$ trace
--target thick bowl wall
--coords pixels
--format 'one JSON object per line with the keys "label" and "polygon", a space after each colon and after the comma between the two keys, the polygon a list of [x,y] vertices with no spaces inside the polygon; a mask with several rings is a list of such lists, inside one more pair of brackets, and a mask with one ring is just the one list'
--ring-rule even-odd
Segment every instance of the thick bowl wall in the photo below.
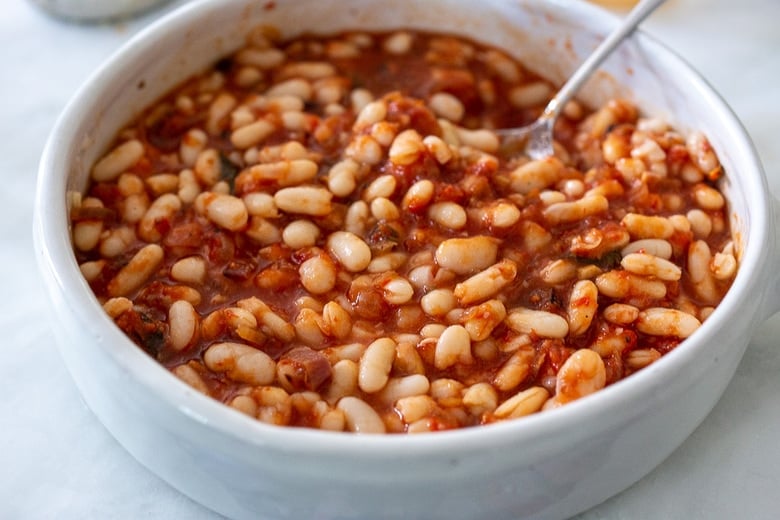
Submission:
{"label": "thick bowl wall", "polygon": [[694,72],[662,46],[640,34],[623,46],[589,85],[582,99],[597,104],[617,95],[628,97],[646,111],[666,118],[682,129],[705,129],[730,176],[724,184],[743,261],[735,285],[713,315],[686,344],[643,371],[594,395],[566,407],[518,421],[469,430],[416,436],[362,436],[272,427],[252,420],[189,389],[135,346],[107,317],[80,274],[70,244],[67,213],[67,192],[85,189],[90,164],[105,150],[118,130],[146,106],[191,74],[199,71],[243,42],[245,34],[259,23],[276,26],[288,37],[304,32],[329,32],[358,28],[374,30],[410,27],[462,34],[503,48],[554,81],[561,81],[615,23],[611,17],[587,5],[569,1],[429,1],[423,2],[346,0],[337,5],[309,0],[279,2],[269,11],[261,1],[206,1],[193,3],[140,34],[89,81],[66,110],[54,130],[42,160],[35,220],[36,241],[41,267],[49,287],[62,354],[89,406],[124,447],[146,466],[192,498],[232,518],[562,518],[591,507],[632,484],[667,457],[706,416],[730,380],[761,314],[768,252],[774,245],[766,184],[751,144],[729,109]]}

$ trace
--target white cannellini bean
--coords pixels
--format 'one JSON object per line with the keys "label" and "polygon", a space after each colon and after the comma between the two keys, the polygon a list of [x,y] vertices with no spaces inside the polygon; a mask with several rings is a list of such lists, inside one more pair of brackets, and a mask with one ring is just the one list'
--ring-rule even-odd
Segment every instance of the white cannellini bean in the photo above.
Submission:
{"label": "white cannellini bean", "polygon": [[387,103],[383,100],[378,100],[367,103],[359,112],[354,125],[355,129],[365,128],[382,121],[385,119],[387,112]]}
{"label": "white cannellini bean", "polygon": [[310,257],[299,266],[299,273],[302,284],[306,290],[315,295],[324,294],[330,291],[336,284],[337,273],[336,268],[332,261],[327,257],[323,255]]}
{"label": "white cannellini bean", "polygon": [[219,152],[212,148],[204,150],[198,154],[193,170],[196,177],[203,186],[210,187],[219,182],[221,172]]}
{"label": "white cannellini bean", "polygon": [[112,258],[124,253],[129,249],[136,240],[136,235],[132,226],[122,226],[102,234],[99,249],[101,256],[108,258]]}
{"label": "white cannellini bean", "polygon": [[206,123],[206,131],[212,135],[218,135],[221,131],[223,126],[225,126],[225,121],[238,103],[234,96],[228,93],[220,93],[214,100],[209,107]]}
{"label": "white cannellini bean", "polygon": [[190,169],[183,169],[179,174],[179,178],[178,195],[182,202],[186,204],[191,204],[200,193],[201,189],[194,171]]}
{"label": "white cannellini bean", "polygon": [[264,302],[255,296],[237,301],[238,308],[249,311],[256,319],[257,325],[261,327],[263,332],[286,342],[292,341],[295,336],[295,331],[293,325],[280,315]]}
{"label": "white cannellini bean", "polygon": [[98,260],[85,262],[79,265],[79,268],[82,274],[87,281],[90,282],[94,281],[101,273],[107,264],[106,260]]}
{"label": "white cannellini bean", "polygon": [[174,174],[166,173],[149,176],[146,179],[146,183],[156,197],[166,193],[171,193],[176,191],[178,187],[178,176]]}
{"label": "white cannellini bean", "polygon": [[372,137],[368,135],[359,135],[354,137],[344,152],[345,157],[351,158],[359,163],[370,165],[376,165],[383,159],[383,151],[381,145]]}
{"label": "white cannellini bean", "polygon": [[198,372],[188,364],[183,364],[172,369],[172,373],[179,379],[197,391],[205,395],[210,395],[208,388]]}
{"label": "white cannellini bean", "polygon": [[667,240],[659,239],[644,239],[634,241],[626,245],[621,251],[622,256],[627,256],[633,253],[645,253],[660,258],[668,260],[671,258],[673,250],[671,245]]}
{"label": "white cannellini bean", "polygon": [[543,159],[531,161],[520,166],[510,173],[510,186],[513,191],[523,194],[527,194],[533,191],[550,187],[559,180],[564,171],[564,166],[558,158],[551,157]]}
{"label": "white cannellini bean", "polygon": [[282,66],[279,72],[281,77],[299,77],[311,80],[315,80],[325,78],[336,74],[335,66],[330,63],[317,61],[303,61],[301,62],[291,62]]}
{"label": "white cannellini bean", "polygon": [[553,225],[562,223],[575,222],[583,219],[589,216],[600,214],[608,210],[609,206],[609,201],[603,195],[594,195],[570,202],[560,202],[552,204],[543,210],[543,214],[547,222]]}
{"label": "white cannellini bean", "polygon": [[686,146],[692,160],[702,173],[709,173],[715,170],[718,166],[718,162],[717,157],[711,145],[705,135],[701,132],[693,132],[688,137],[686,141]]}
{"label": "white cannellini bean", "polygon": [[514,107],[522,109],[538,106],[543,104],[552,96],[553,92],[552,87],[547,83],[543,81],[537,81],[529,83],[523,84],[512,88],[509,92],[509,101]]}
{"label": "white cannellini bean", "polygon": [[461,144],[459,136],[458,137],[457,127],[455,124],[443,118],[439,118],[437,122],[438,122],[442,133],[441,137],[444,142],[454,148],[458,148]]}
{"label": "white cannellini bean", "polygon": [[[255,331],[257,326],[257,320],[251,312],[246,309],[235,307],[229,307],[225,308],[218,308],[205,317],[202,321],[200,330],[204,339],[209,340],[214,339],[227,330],[231,330],[240,334],[246,332]],[[251,333],[251,337],[262,341],[262,337],[258,334]]]}
{"label": "white cannellini bean", "polygon": [[523,77],[521,70],[513,60],[500,51],[493,49],[489,49],[480,55],[485,63],[499,76],[507,83],[518,83]]}
{"label": "white cannellini bean", "polygon": [[693,187],[693,197],[695,202],[701,209],[714,211],[722,209],[725,204],[725,200],[722,194],[717,190],[703,183],[699,183]]}
{"label": "white cannellini bean", "polygon": [[370,133],[372,138],[383,147],[390,147],[396,137],[398,130],[394,124],[387,121],[381,121],[371,126]]}
{"label": "white cannellini bean", "polygon": [[416,182],[408,189],[402,200],[402,207],[407,210],[415,211],[425,207],[429,204],[433,197],[435,190],[433,182],[427,179],[423,179]]}
{"label": "white cannellini bean", "polygon": [[287,213],[317,216],[325,216],[329,214],[332,206],[331,201],[333,194],[326,189],[312,186],[298,186],[279,189],[274,195],[274,202],[279,209]]}
{"label": "white cannellini bean", "polygon": [[249,225],[244,229],[244,233],[250,238],[261,245],[268,245],[276,243],[281,240],[281,232],[272,222],[264,218],[256,216],[252,216],[249,220]]}
{"label": "white cannellini bean", "polygon": [[296,220],[287,225],[282,232],[282,239],[286,245],[294,249],[298,249],[306,247],[311,247],[315,245],[320,234],[319,227],[311,221],[305,220]]}
{"label": "white cannellini bean", "polygon": [[[87,251],[91,250],[97,246],[100,240],[103,229],[103,220],[83,220],[76,223],[73,228],[73,240],[75,247],[82,251]],[[82,208],[102,208],[104,205],[98,198],[88,197],[82,202]]]}
{"label": "white cannellini bean", "polygon": [[733,254],[729,253],[716,253],[712,258],[710,265],[710,269],[715,279],[720,280],[727,280],[733,277],[737,268],[737,261]]}
{"label": "white cannellini bean", "polygon": [[388,155],[392,163],[398,165],[409,165],[418,161],[421,155],[428,150],[423,143],[421,135],[415,130],[409,129],[403,131],[396,136],[392,143],[388,152]]}
{"label": "white cannellini bean", "polygon": [[500,368],[494,377],[492,382],[495,387],[502,391],[508,391],[514,389],[524,381],[530,372],[534,355],[533,351],[527,348],[518,348]]}
{"label": "white cannellini bean", "polygon": [[508,326],[517,332],[525,334],[532,333],[544,338],[564,338],[569,332],[569,324],[563,317],[550,312],[535,310],[524,308],[516,308],[509,311],[506,320]]}
{"label": "white cannellini bean", "polygon": [[494,296],[514,280],[517,274],[517,265],[511,260],[505,259],[472,276],[455,286],[454,292],[454,296],[457,297],[461,305],[468,305]]}
{"label": "white cannellini bean", "polygon": [[665,217],[641,215],[633,213],[629,213],[622,219],[621,224],[628,230],[632,237],[639,239],[666,239],[672,236],[674,232],[674,227],[670,221]]}
{"label": "white cannellini bean", "polygon": [[546,265],[540,272],[540,278],[549,285],[558,285],[574,278],[577,276],[577,266],[573,261],[562,259],[556,259]]}
{"label": "white cannellini bean", "polygon": [[505,401],[494,410],[494,416],[501,418],[516,418],[525,416],[540,410],[549,397],[548,391],[542,387],[536,386],[520,392]]}
{"label": "white cannellini bean", "polygon": [[521,213],[516,205],[507,201],[499,201],[479,210],[481,220],[487,225],[498,228],[507,228],[516,224],[520,219]]}
{"label": "white cannellini bean", "polygon": [[203,130],[196,128],[186,131],[182,138],[179,150],[179,154],[184,164],[190,168],[194,166],[200,153],[204,150],[208,142],[208,136]]}
{"label": "white cannellini bean", "polygon": [[568,199],[565,194],[561,192],[553,190],[545,190],[539,193],[539,198],[545,206],[549,206],[553,204],[564,202]]}
{"label": "white cannellini bean", "polygon": [[420,374],[414,374],[395,378],[390,378],[379,394],[379,398],[384,402],[389,403],[394,403],[400,399],[416,396],[424,395],[429,391],[430,385],[428,378],[424,375]]}
{"label": "white cannellini bean", "polygon": [[142,143],[136,139],[132,139],[121,144],[116,147],[96,163],[92,170],[92,178],[97,182],[106,182],[114,179],[122,173],[136,165],[144,155],[145,151]]}
{"label": "white cannellini bean", "polygon": [[441,267],[448,269],[458,274],[468,274],[486,268],[495,263],[498,251],[498,241],[492,237],[484,236],[475,236],[466,238],[454,238],[443,241],[437,248],[435,254],[436,263]]}
{"label": "white cannellini bean", "polygon": [[332,371],[331,382],[328,388],[325,396],[329,403],[333,403],[342,397],[355,394],[358,387],[357,383],[358,379],[359,369],[357,363],[353,360],[344,358],[336,362],[333,366]]}
{"label": "white cannellini bean", "polygon": [[391,198],[397,186],[397,180],[391,175],[381,175],[374,180],[367,186],[363,192],[363,198],[368,202],[380,197],[387,198]]}
{"label": "white cannellini bean", "polygon": [[328,186],[331,192],[338,197],[345,197],[352,193],[355,189],[357,184],[356,180],[360,167],[358,163],[352,159],[345,159],[332,166],[328,174]]}
{"label": "white cannellini bean", "polygon": [[373,408],[364,401],[356,397],[348,396],[342,398],[338,401],[337,408],[343,412],[345,417],[348,429],[357,434],[386,433],[386,428],[381,418]]}
{"label": "white cannellini bean", "polygon": [[204,362],[209,369],[218,372],[225,372],[229,378],[235,381],[256,385],[266,385],[272,383],[276,374],[276,364],[266,353],[250,346],[239,343],[229,342],[212,344],[203,355]]}
{"label": "white cannellini bean", "polygon": [[463,117],[465,113],[465,109],[462,102],[458,98],[451,94],[444,92],[440,92],[431,96],[428,102],[429,108],[439,117],[445,118],[455,123],[459,122]]}
{"label": "white cannellini bean", "polygon": [[[401,215],[400,211],[396,205],[389,199],[383,197],[379,197],[371,201],[370,208],[371,215],[378,220],[391,221],[399,219]],[[464,217],[465,219],[465,212]]]}
{"label": "white cannellini bean", "polygon": [[498,396],[496,390],[488,383],[476,383],[465,390],[463,396],[463,403],[468,409],[471,414],[475,416],[480,416],[485,413],[494,411],[498,403]]}
{"label": "white cannellini bean", "polygon": [[359,375],[358,384],[361,390],[367,393],[374,393],[384,388],[387,383],[396,352],[396,344],[391,338],[379,338],[370,344],[362,356],[359,363]]}
{"label": "white cannellini bean", "polygon": [[411,50],[414,38],[411,33],[405,31],[401,31],[393,34],[384,40],[383,47],[385,52],[396,55],[400,55],[405,54]]}
{"label": "white cannellini bean", "polygon": [[626,270],[635,274],[646,276],[651,276],[666,281],[676,281],[680,279],[682,274],[681,268],[670,261],[650,254],[642,253],[630,253],[621,259],[621,266]]}
{"label": "white cannellini bean", "polygon": [[436,408],[436,402],[430,396],[424,395],[417,395],[399,399],[395,404],[395,408],[401,416],[405,423],[410,424],[423,419],[431,414]]}
{"label": "white cannellini bean", "polygon": [[272,195],[267,193],[257,192],[253,192],[243,196],[244,203],[250,215],[266,218],[277,218],[279,214]]}
{"label": "white cannellini bean", "polygon": [[276,128],[274,124],[264,119],[261,119],[241,127],[233,131],[230,137],[231,142],[235,147],[243,150],[259,144],[272,135]]}
{"label": "white cannellini bean", "polygon": [[198,256],[191,256],[180,259],[171,266],[171,276],[174,280],[185,283],[194,284],[200,284],[205,280],[207,268],[205,260]]}
{"label": "white cannellini bean", "polygon": [[625,298],[631,296],[640,296],[653,299],[659,299],[664,297],[667,291],[666,286],[663,281],[657,280],[652,280],[626,271],[618,270],[612,270],[596,277],[595,281],[600,293],[612,298]]}
{"label": "white cannellini bean", "polygon": [[455,230],[461,229],[467,224],[467,214],[463,207],[456,203],[448,201],[432,204],[428,209],[428,215],[431,220],[443,227]]}
{"label": "white cannellini bean", "polygon": [[640,309],[632,305],[620,303],[613,303],[605,308],[603,312],[604,318],[608,321],[620,325],[627,325],[634,322],[638,317]]}
{"label": "white cannellini bean", "polygon": [[717,302],[719,298],[719,293],[716,287],[711,268],[712,255],[708,244],[702,240],[698,240],[691,243],[688,250],[687,273],[692,283],[698,297],[708,304],[713,304]]}
{"label": "white cannellini bean", "polygon": [[366,106],[374,100],[374,96],[369,90],[362,88],[357,88],[352,90],[350,94],[350,102],[354,112],[359,114],[362,110]]}
{"label": "white cannellini bean", "polygon": [[139,236],[144,240],[148,242],[157,242],[163,237],[157,225],[164,221],[172,221],[173,217],[182,207],[181,201],[176,195],[170,194],[165,194],[154,200],[144,215],[138,223],[137,230]]}
{"label": "white cannellini bean", "polygon": [[370,215],[370,210],[368,205],[362,199],[351,204],[348,209],[345,218],[345,230],[356,235],[362,235],[368,230],[368,222]]}
{"label": "white cannellini bean", "polygon": [[318,170],[318,165],[313,160],[305,159],[282,160],[269,163],[257,164],[243,171],[236,180],[237,185],[241,185],[250,179],[257,182],[272,181],[281,187],[296,186],[312,180],[316,177]]}
{"label": "white cannellini bean", "polygon": [[672,336],[680,338],[688,338],[701,324],[695,316],[675,309],[663,308],[649,308],[640,312],[636,322],[637,329],[646,334],[660,336]]}
{"label": "white cannellini bean", "polygon": [[298,98],[303,101],[309,101],[313,95],[313,88],[307,79],[298,78],[294,78],[277,83],[272,86],[266,91],[265,96],[276,98],[282,97],[291,96]]}
{"label": "white cannellini bean", "polygon": [[570,336],[579,336],[586,332],[590,326],[598,308],[598,288],[591,280],[581,280],[575,283],[570,296],[567,312]]}
{"label": "white cannellini bean", "polygon": [[410,301],[414,294],[414,289],[407,279],[397,275],[393,275],[386,281],[384,283],[382,287],[383,297],[387,302],[393,305],[402,305]]}
{"label": "white cannellini bean", "polygon": [[637,349],[628,353],[625,362],[626,366],[632,369],[637,370],[645,367],[661,358],[661,353],[653,349]]}
{"label": "white cannellini bean", "polygon": [[381,273],[389,271],[396,271],[406,263],[407,257],[406,253],[400,252],[391,252],[373,258],[366,269],[369,273]]}
{"label": "white cannellini bean", "polygon": [[358,236],[352,233],[345,231],[338,231],[333,233],[328,237],[327,244],[328,251],[350,272],[358,272],[366,269],[371,261],[372,257],[371,251],[368,245]]}
{"label": "white cannellini bean", "polygon": [[279,49],[271,47],[267,48],[245,47],[235,54],[235,58],[236,62],[242,65],[250,65],[262,70],[271,69],[280,65],[285,61],[286,57],[285,53]]}
{"label": "white cannellini bean", "polygon": [[351,333],[352,325],[352,319],[350,315],[340,304],[335,301],[330,301],[323,307],[322,312],[323,324],[322,329],[325,334],[342,339],[347,337]]}
{"label": "white cannellini bean", "polygon": [[300,114],[305,106],[305,97],[310,95],[311,88],[305,80],[292,80],[289,84],[286,82],[282,82],[283,88],[279,88],[270,94],[266,91],[266,96],[259,96],[252,105],[261,110],[280,113],[280,116],[283,122],[285,116],[291,114]]}
{"label": "white cannellini bean", "polygon": [[428,151],[436,160],[440,164],[446,164],[455,156],[453,151],[450,147],[444,140],[437,136],[429,135],[423,138],[423,143]]}
{"label": "white cannellini bean", "polygon": [[443,316],[455,307],[458,302],[451,289],[433,289],[421,297],[420,304],[424,312],[432,316]]}
{"label": "white cannellini bean", "polygon": [[563,363],[557,374],[555,401],[560,404],[564,404],[591,394],[605,387],[606,381],[606,370],[602,358],[595,351],[588,349],[579,349]]}
{"label": "white cannellini bean", "polygon": [[465,364],[469,364],[473,362],[471,350],[471,339],[469,333],[463,326],[457,325],[451,325],[444,330],[437,340],[434,357],[434,364],[436,368],[442,370],[458,363]]}
{"label": "white cannellini bean", "polygon": [[103,308],[108,315],[113,319],[130,310],[133,308],[133,303],[130,299],[123,297],[116,297],[108,299],[103,305]]}
{"label": "white cannellini bean", "polygon": [[456,126],[455,129],[459,142],[464,146],[468,146],[487,153],[493,153],[497,152],[500,146],[500,142],[498,137],[495,132],[486,129],[472,130]]}
{"label": "white cannellini bean", "polygon": [[195,336],[197,331],[199,317],[192,304],[184,300],[178,300],[172,304],[168,311],[169,333],[171,347],[177,351],[181,351],[191,343]]}
{"label": "white cannellini bean", "polygon": [[164,257],[164,251],[158,244],[149,244],[138,251],[134,256],[117,274],[107,285],[107,294],[112,297],[120,296],[124,296],[139,288],[154,272],[162,262]]}
{"label": "white cannellini bean", "polygon": [[712,224],[712,219],[703,211],[699,209],[694,209],[689,211],[686,215],[688,221],[691,229],[697,238],[706,239],[711,234],[713,225]]}
{"label": "white cannellini bean", "polygon": [[197,210],[203,214],[211,221],[218,226],[231,231],[237,231],[243,229],[247,224],[249,217],[248,212],[243,200],[235,196],[210,192],[203,192],[195,199],[195,206]]}
{"label": "white cannellini bean", "polygon": [[506,309],[504,305],[500,300],[492,299],[478,305],[467,308],[464,313],[460,316],[459,320],[469,334],[470,338],[475,342],[486,340],[497,326],[506,318]]}

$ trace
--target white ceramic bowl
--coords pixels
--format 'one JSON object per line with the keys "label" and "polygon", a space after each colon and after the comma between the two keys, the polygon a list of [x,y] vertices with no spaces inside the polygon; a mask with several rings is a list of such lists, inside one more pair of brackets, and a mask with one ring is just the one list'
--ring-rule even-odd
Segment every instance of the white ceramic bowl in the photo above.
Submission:
{"label": "white ceramic bowl", "polygon": [[724,184],[742,263],[732,288],[710,318],[684,344],[648,368],[589,397],[558,409],[515,421],[478,428],[413,436],[362,436],[266,426],[193,391],[136,347],[107,317],[80,274],[71,249],[65,193],[86,188],[89,168],[124,123],[178,82],[241,44],[247,31],[260,23],[278,26],[287,37],[302,32],[361,28],[369,30],[409,27],[458,33],[505,48],[554,81],[561,81],[617,21],[591,5],[571,0],[559,1],[343,0],[337,4],[315,0],[287,0],[270,9],[257,0],[205,0],[188,5],[139,34],[88,81],[57,122],[41,161],[34,229],[41,271],[48,285],[62,354],[87,403],[120,443],[149,469],[197,501],[230,517],[282,519],[323,518],[562,518],[590,508],[640,479],[681,444],[713,407],[732,376],[756,325],[779,308],[778,277],[770,262],[778,257],[774,207],[762,170],[748,136],[728,107],[696,73],[665,47],[639,33],[609,60],[582,96],[594,104],[618,94],[633,98],[645,111],[665,117],[681,129],[704,129],[728,172]]}

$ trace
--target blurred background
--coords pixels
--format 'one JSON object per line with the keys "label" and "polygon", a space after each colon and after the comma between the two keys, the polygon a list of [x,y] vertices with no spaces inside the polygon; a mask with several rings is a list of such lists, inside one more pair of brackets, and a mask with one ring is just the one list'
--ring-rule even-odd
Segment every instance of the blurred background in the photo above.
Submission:
{"label": "blurred background", "polygon": [[[0,518],[170,518],[211,519],[217,516],[183,496],[141,466],[120,447],[84,405],[55,348],[31,239],[32,211],[38,159],[54,121],[72,95],[98,65],[141,28],[185,1],[127,0],[4,0],[0,23],[0,55],[3,71],[0,87],[0,235],[0,354]],[[756,330],[746,356],[720,403],[695,433],[667,461],[636,485],[580,517],[586,520],[640,518],[733,519],[775,519],[780,508],[780,447],[776,439],[780,428],[780,317],[776,316]],[[691,63],[730,104],[750,133],[762,159],[772,191],[780,195],[780,47],[780,0],[671,0],[644,23],[643,28]],[[135,17],[100,23],[70,23],[48,13],[77,7],[76,15],[101,18],[117,12],[140,10]],[[632,0],[602,0],[598,1],[621,16]]]}

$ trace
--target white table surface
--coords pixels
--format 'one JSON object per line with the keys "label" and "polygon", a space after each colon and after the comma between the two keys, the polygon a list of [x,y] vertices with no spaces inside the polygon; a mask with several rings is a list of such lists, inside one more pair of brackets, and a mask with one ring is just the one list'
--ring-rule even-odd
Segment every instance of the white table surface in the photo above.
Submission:
{"label": "white table surface", "polygon": [[[88,518],[207,519],[219,517],[169,487],[128,455],[84,405],[55,347],[32,248],[31,217],[38,159],[48,133],[61,109],[90,72],[131,35],[173,5],[122,24],[96,26],[67,24],[49,18],[22,0],[3,0],[0,15],[0,152],[0,212],[0,352],[0,519]],[[672,518],[701,519],[768,519],[780,516],[780,318],[776,316],[757,329],[735,377],[716,408],[687,441],[658,468],[628,490],[581,516],[585,519]],[[751,134],[763,160],[773,193],[780,193],[780,0],[671,0],[643,26],[674,49],[696,67],[730,103]]]}

